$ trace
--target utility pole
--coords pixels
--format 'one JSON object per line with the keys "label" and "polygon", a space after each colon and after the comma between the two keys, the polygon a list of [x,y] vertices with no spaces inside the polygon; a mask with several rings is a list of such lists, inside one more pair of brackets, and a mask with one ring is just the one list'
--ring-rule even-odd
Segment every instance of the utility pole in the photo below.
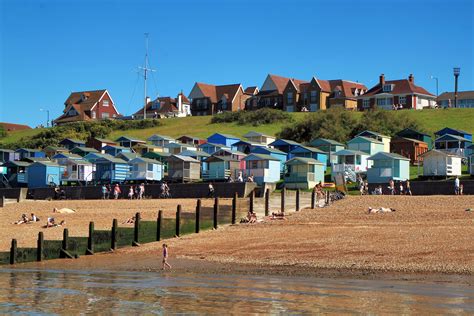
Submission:
{"label": "utility pole", "polygon": [[149,68],[148,67],[148,37],[149,33],[144,33],[145,37],[145,48],[146,46],[145,60],[144,67],[139,67],[139,69],[143,70],[144,74],[144,102],[143,115],[144,115],[143,119],[146,119],[147,96],[147,74],[149,70],[151,72],[156,70]]}
{"label": "utility pole", "polygon": [[47,122],[46,127],[49,127],[50,117],[50,111],[47,109],[41,109],[39,110],[43,112],[44,110],[47,114]]}
{"label": "utility pole", "polygon": [[455,85],[454,102],[454,108],[457,108],[457,103],[458,85],[458,78],[460,74],[460,68],[458,67],[454,67],[453,70],[454,75],[455,79]]}

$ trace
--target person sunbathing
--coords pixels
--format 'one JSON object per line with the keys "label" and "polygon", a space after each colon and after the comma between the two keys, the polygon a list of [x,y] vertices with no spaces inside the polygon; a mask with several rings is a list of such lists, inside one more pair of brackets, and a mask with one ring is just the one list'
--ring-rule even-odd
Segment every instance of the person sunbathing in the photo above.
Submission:
{"label": "person sunbathing", "polygon": [[134,224],[135,222],[135,216],[131,216],[133,217],[127,219],[127,220],[122,223],[124,224]]}
{"label": "person sunbathing", "polygon": [[55,208],[53,209],[53,213],[68,214],[74,213],[77,212],[73,209],[67,208],[63,208],[59,209]]}
{"label": "person sunbathing", "polygon": [[21,219],[17,221],[12,223],[13,224],[18,224],[16,225],[25,224],[29,222],[28,216],[27,218],[26,214],[22,214]]}
{"label": "person sunbathing", "polygon": [[42,227],[46,228],[55,227],[63,226],[65,224],[65,220],[63,220],[58,224],[53,217],[49,217],[47,220],[47,224],[44,226]]}
{"label": "person sunbathing", "polygon": [[369,207],[368,209],[368,213],[370,214],[381,213],[386,213],[395,212],[396,210],[392,208],[386,208],[382,207],[378,208],[373,208]]}

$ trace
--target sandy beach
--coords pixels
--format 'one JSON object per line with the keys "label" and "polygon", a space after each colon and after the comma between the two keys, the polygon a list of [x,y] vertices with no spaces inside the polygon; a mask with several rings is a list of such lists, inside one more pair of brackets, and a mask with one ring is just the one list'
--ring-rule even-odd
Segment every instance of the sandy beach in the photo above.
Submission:
{"label": "sandy beach", "polygon": [[[254,273],[258,274],[273,273],[297,275],[375,277],[395,276],[402,279],[434,276],[438,279],[460,280],[472,284],[474,272],[474,244],[471,239],[474,234],[474,212],[464,211],[474,206],[474,196],[433,196],[415,197],[393,196],[365,196],[348,198],[323,209],[306,209],[288,216],[286,221],[270,221],[250,225],[246,224],[222,227],[216,231],[211,231],[166,240],[170,247],[171,261],[176,271],[197,272]],[[123,248],[114,253],[103,254],[66,261],[57,260],[39,263],[30,263],[25,265],[48,268],[134,270],[152,271],[160,269],[161,243],[150,243],[137,248]],[[397,212],[381,214],[368,214],[366,208],[370,207],[394,207]]]}

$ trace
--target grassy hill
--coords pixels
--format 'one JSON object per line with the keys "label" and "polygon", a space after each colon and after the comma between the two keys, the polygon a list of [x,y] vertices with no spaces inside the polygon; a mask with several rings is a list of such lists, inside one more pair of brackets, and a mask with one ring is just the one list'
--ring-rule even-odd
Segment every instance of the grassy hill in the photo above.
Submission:
{"label": "grassy hill", "polygon": [[[162,126],[143,129],[131,129],[123,131],[115,131],[110,134],[108,138],[114,139],[122,135],[127,135],[142,139],[146,139],[153,134],[160,134],[175,137],[183,135],[188,135],[205,138],[216,132],[231,134],[240,137],[249,131],[256,131],[268,134],[273,135],[281,131],[282,127],[291,124],[304,118],[309,113],[290,113],[295,122],[285,122],[273,124],[255,126],[251,125],[239,125],[236,123],[225,123],[211,124],[211,116],[203,116],[165,119],[161,120]],[[431,134],[440,129],[447,126],[458,129],[464,130],[470,133],[474,133],[474,109],[440,109],[436,110],[410,111],[393,111],[391,115],[398,115],[404,113],[418,120],[421,126]],[[10,132],[7,137],[0,139],[0,142],[7,144],[13,143],[25,137],[31,137],[44,129],[34,129],[24,131]],[[350,112],[358,119],[362,116],[362,112]],[[370,129],[370,125],[366,128]]]}

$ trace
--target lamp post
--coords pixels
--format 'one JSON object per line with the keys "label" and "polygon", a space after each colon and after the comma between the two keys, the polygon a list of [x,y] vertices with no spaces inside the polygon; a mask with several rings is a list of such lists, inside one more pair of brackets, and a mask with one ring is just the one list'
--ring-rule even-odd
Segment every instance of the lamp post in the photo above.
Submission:
{"label": "lamp post", "polygon": [[432,75],[431,78],[432,79],[436,80],[436,94],[437,98],[439,94],[438,86],[439,88],[439,81],[438,77],[436,77]]}
{"label": "lamp post", "polygon": [[48,113],[47,114],[47,122],[46,127],[49,127],[50,115],[50,111],[47,109],[40,109],[40,111]]}
{"label": "lamp post", "polygon": [[457,102],[458,84],[458,78],[460,74],[460,67],[454,67],[453,70],[454,75],[455,79],[455,85],[454,102],[454,107],[457,108]]}

